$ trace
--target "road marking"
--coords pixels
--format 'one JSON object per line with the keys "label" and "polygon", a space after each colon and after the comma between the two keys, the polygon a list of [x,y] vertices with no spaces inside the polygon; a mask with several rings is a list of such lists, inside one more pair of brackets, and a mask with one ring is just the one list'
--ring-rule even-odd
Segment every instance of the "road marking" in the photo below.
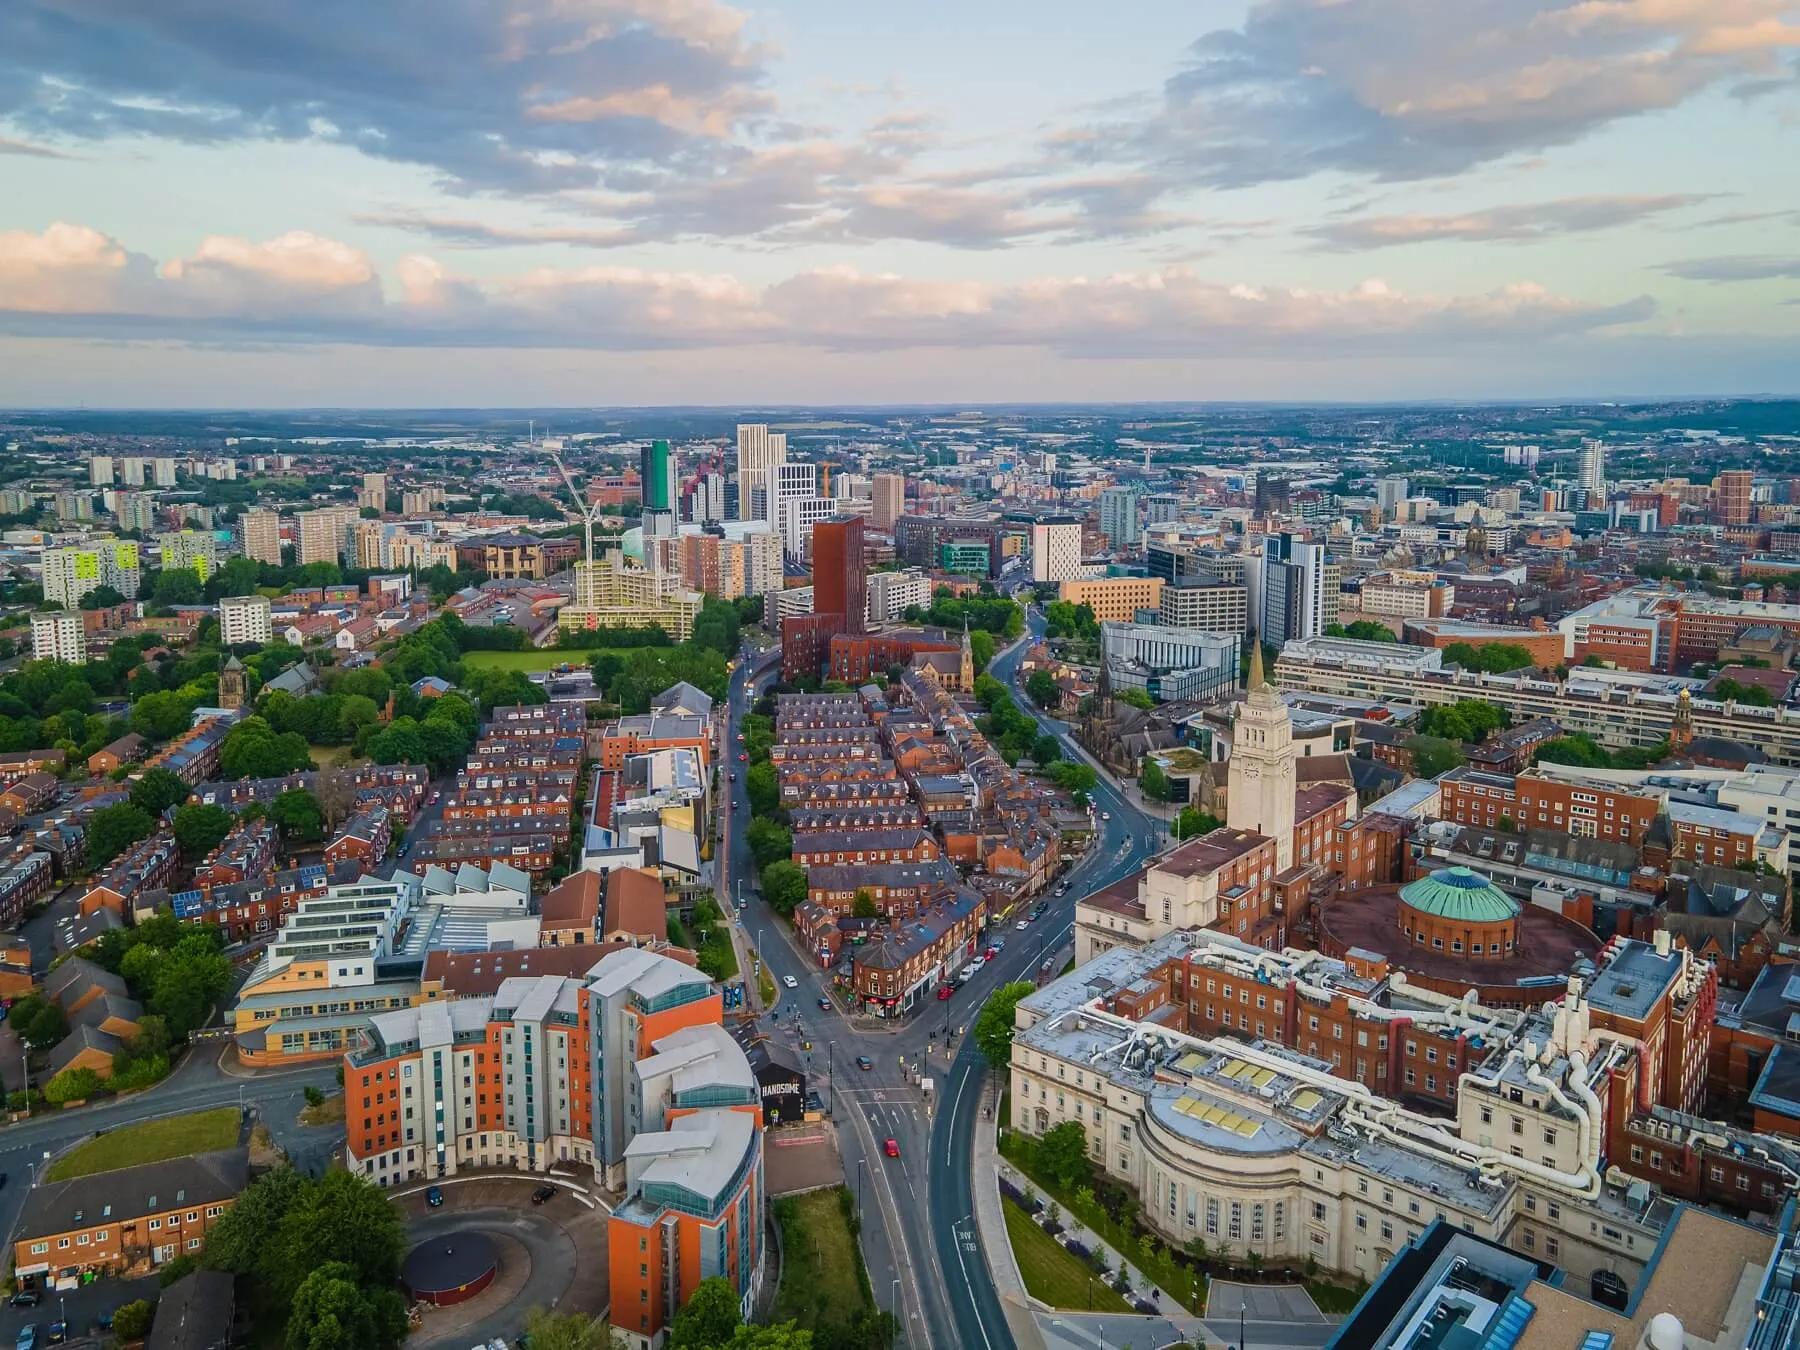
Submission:
{"label": "road marking", "polygon": [[[963,1246],[959,1241],[957,1252],[965,1289],[970,1289],[967,1259],[964,1253]],[[992,1344],[981,1318],[978,1314],[973,1319],[981,1332],[984,1344],[992,1350]],[[970,1301],[971,1312],[975,1311],[975,1301],[971,1292]],[[973,1213],[964,1217],[959,1223],[973,1220]],[[975,1183],[971,1172],[971,1185]]]}

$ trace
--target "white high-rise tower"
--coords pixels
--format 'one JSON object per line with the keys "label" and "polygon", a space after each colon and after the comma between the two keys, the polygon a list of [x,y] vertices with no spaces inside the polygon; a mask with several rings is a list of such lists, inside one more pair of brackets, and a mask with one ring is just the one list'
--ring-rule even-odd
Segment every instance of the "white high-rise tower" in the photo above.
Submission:
{"label": "white high-rise tower", "polygon": [[1293,865],[1296,782],[1296,759],[1290,714],[1279,694],[1264,681],[1260,641],[1252,647],[1247,697],[1237,710],[1228,765],[1227,827],[1251,831],[1276,840],[1278,873]]}
{"label": "white high-rise tower", "polygon": [[[1584,442],[1580,462],[1580,486],[1594,496],[1604,499],[1606,492],[1605,469],[1605,451],[1603,443],[1597,439],[1591,439]],[[1589,502],[1589,509],[1596,509],[1594,502]]]}

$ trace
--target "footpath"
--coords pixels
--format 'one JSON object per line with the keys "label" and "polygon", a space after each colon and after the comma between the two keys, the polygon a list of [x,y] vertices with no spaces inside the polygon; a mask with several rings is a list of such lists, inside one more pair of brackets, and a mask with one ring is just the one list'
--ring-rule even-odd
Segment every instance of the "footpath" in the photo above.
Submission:
{"label": "footpath", "polygon": [[[999,1092],[991,1083],[983,1092],[984,1118],[976,1124],[972,1171],[976,1228],[1012,1334],[1021,1350],[1045,1350],[1047,1344],[1037,1315],[1072,1314],[1074,1310],[1057,1309],[1032,1297],[1026,1289],[1007,1229],[998,1181],[1005,1180],[1022,1191],[1035,1189],[1029,1180],[999,1153],[997,1145]],[[1157,1293],[1151,1301],[1160,1307],[1156,1319],[1177,1327],[1185,1338],[1197,1345],[1209,1343],[1202,1319],[1187,1313],[1180,1302],[1159,1287],[1149,1276],[1068,1214],[1066,1231],[1059,1241],[1076,1240],[1099,1257],[1110,1272],[1125,1267],[1130,1273],[1134,1299]]]}

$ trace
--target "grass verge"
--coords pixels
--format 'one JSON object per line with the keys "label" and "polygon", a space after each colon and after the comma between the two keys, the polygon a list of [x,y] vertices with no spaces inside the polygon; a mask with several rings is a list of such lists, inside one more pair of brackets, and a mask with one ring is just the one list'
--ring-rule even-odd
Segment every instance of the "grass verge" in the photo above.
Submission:
{"label": "grass verge", "polygon": [[849,1192],[842,1186],[778,1200],[774,1210],[782,1231],[783,1265],[772,1321],[796,1321],[804,1329],[815,1330],[826,1324],[847,1324],[873,1309],[854,1228]]}
{"label": "grass verge", "polygon": [[1359,1281],[1356,1285],[1346,1285],[1316,1278],[1304,1280],[1304,1287],[1322,1312],[1329,1315],[1346,1316],[1353,1311],[1368,1289],[1367,1283]]}
{"label": "grass verge", "polygon": [[1082,1311],[1130,1313],[1135,1310],[1088,1266],[1041,1229],[1017,1204],[1003,1197],[1006,1228],[1026,1288],[1033,1297],[1055,1308]]}
{"label": "grass verge", "polygon": [[302,1109],[299,1119],[303,1125],[314,1126],[345,1123],[346,1115],[346,1095],[341,1092],[327,1096],[316,1106],[309,1105]]}
{"label": "grass verge", "polygon": [[1066,1214],[1090,1230],[1135,1268],[1196,1315],[1203,1315],[1208,1279],[1176,1259],[1167,1246],[1153,1239],[1146,1249],[1145,1236],[1134,1219],[1129,1224],[1120,1222],[1096,1197],[1089,1187],[1079,1186],[1072,1190],[1062,1186],[1036,1165],[1035,1139],[1006,1128],[1000,1135],[1000,1152],[1024,1173],[1031,1183],[1046,1199],[1058,1203]]}
{"label": "grass verge", "polygon": [[144,1122],[109,1131],[53,1161],[44,1179],[51,1182],[233,1147],[238,1142],[239,1118],[237,1107],[223,1107],[191,1114]]}
{"label": "grass verge", "polygon": [[582,649],[542,648],[522,651],[477,651],[465,653],[461,658],[465,667],[473,669],[494,669],[525,672],[550,671],[566,663],[575,669],[589,665],[593,657],[604,651],[612,651],[615,655],[626,656],[632,649]]}
{"label": "grass verge", "polygon": [[352,748],[347,745],[309,745],[309,754],[316,768],[325,769],[343,766],[353,758]]}

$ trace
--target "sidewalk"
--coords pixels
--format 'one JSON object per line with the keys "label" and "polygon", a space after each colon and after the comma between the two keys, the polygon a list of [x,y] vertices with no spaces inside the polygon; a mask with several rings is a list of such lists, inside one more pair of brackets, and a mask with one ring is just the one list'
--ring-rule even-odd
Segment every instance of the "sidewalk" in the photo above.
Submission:
{"label": "sidewalk", "polygon": [[[985,1256],[1013,1338],[1021,1350],[1046,1350],[1046,1343],[1036,1320],[1036,1311],[1046,1307],[1029,1298],[1007,1233],[999,1189],[994,1179],[1003,1163],[997,1150],[997,1122],[986,1118],[976,1124],[971,1174],[975,1222],[981,1250]],[[982,1104],[990,1113],[998,1107],[999,1094],[991,1082],[982,1091]]]}

